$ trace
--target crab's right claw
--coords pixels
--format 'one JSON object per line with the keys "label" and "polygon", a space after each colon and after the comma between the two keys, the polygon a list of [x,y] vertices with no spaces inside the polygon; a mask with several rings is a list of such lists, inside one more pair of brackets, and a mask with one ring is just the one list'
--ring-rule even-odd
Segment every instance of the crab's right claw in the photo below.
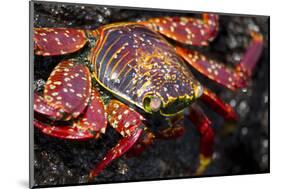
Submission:
{"label": "crab's right claw", "polygon": [[35,28],[34,31],[34,46],[35,54],[38,55],[49,56],[62,55],[75,52],[82,48],[86,43],[87,39],[84,31],[82,30],[67,28]]}

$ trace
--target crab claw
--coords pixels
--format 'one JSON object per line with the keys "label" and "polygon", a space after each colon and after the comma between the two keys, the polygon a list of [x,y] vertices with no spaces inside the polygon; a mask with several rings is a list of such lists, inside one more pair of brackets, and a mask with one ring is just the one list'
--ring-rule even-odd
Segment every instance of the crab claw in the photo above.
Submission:
{"label": "crab claw", "polygon": [[35,126],[41,130],[44,133],[51,136],[64,139],[74,139],[76,140],[92,138],[98,138],[100,134],[105,132],[107,124],[107,118],[103,103],[100,98],[99,93],[93,88],[89,106],[86,108],[85,112],[74,121],[73,124],[69,123],[66,125],[61,125],[57,122],[48,123],[48,124],[36,118],[34,121]]}
{"label": "crab claw", "polygon": [[[47,81],[44,90],[43,98],[47,105],[53,107],[53,109],[59,109],[59,111],[63,120],[68,120],[72,118],[76,118],[83,112],[89,101],[91,92],[91,80],[90,73],[87,67],[81,64],[77,64],[70,60],[64,60],[58,64],[52,72]],[[37,106],[36,111],[40,113]]]}
{"label": "crab claw", "polygon": [[35,28],[34,31],[34,39],[35,45],[34,43],[35,54],[38,55],[48,56],[61,55],[71,53],[76,51],[80,49],[84,46],[87,41],[86,35],[85,34],[83,30],[74,29],[68,28]]}
{"label": "crab claw", "polygon": [[54,107],[55,106],[48,105],[44,98],[36,93],[34,93],[34,109],[36,112],[46,116],[54,120],[58,120],[62,119],[62,115],[63,116],[60,112],[59,109]]}

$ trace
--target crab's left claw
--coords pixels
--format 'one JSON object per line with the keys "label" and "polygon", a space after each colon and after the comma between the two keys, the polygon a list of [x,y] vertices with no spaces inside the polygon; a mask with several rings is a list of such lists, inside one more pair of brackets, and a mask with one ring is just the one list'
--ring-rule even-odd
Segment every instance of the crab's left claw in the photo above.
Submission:
{"label": "crab's left claw", "polygon": [[83,30],[68,28],[35,28],[34,31],[34,47],[35,53],[36,55],[51,56],[58,55],[62,55],[75,52],[82,48],[86,43],[87,41],[86,35],[84,31]]}
{"label": "crab's left claw", "polygon": [[[106,129],[107,123],[107,116],[104,107],[103,103],[98,92],[94,88],[92,91],[90,102],[84,113],[76,119],[75,119],[73,123],[69,123],[61,125],[61,123],[53,121],[53,122],[47,124],[43,121],[39,119],[34,119],[34,125],[38,128],[44,133],[51,136],[64,139],[73,139],[78,140],[82,139],[95,138],[99,137],[100,133],[104,133]],[[46,110],[47,112],[51,112],[51,110]]]}
{"label": "crab's left claw", "polygon": [[44,88],[43,97],[36,93],[35,92],[34,106],[35,116],[34,125],[46,134],[56,137],[67,139],[81,139],[97,137],[101,131],[101,133],[105,132],[105,128],[107,123],[104,106],[99,94],[95,89],[91,89],[91,78],[90,73],[87,67],[81,64],[78,64],[70,60],[64,60],[58,64],[49,77]]}

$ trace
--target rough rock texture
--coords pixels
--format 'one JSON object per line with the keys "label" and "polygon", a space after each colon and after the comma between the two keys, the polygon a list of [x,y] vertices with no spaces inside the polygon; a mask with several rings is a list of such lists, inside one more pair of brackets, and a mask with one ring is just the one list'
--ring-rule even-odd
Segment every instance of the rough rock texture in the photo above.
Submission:
{"label": "rough rock texture", "polygon": [[[264,17],[231,16],[221,15],[220,20],[220,34],[209,47],[199,48],[204,54],[234,66],[240,59],[250,39],[246,32],[248,28],[261,31],[265,38],[265,43],[262,57],[256,68],[248,89],[234,93],[210,81],[193,70],[198,79],[208,86],[233,106],[240,118],[238,123],[227,123],[204,105],[204,109],[212,121],[216,134],[214,160],[204,175],[225,175],[258,173],[269,172],[269,124],[269,116],[268,112],[269,102],[268,92],[269,84],[268,24],[268,18]],[[108,127],[107,133],[98,140],[78,141],[62,140],[45,136],[35,129],[34,138],[34,154],[35,186],[48,186],[83,183],[87,183],[87,174],[113,145],[121,138],[112,128]],[[157,179],[182,177],[186,178],[192,176],[198,161],[198,153],[199,137],[198,133],[192,124],[186,119],[186,133],[184,137],[174,140],[156,140],[152,146],[139,157],[129,158],[122,157],[115,161],[95,179],[94,183],[114,182]],[[143,20],[147,18],[168,15],[201,16],[199,15],[174,12],[132,10],[128,9],[104,7],[100,6],[41,3],[35,3],[34,22],[34,27],[70,27],[90,29],[94,29],[101,25],[118,21],[128,21]],[[62,57],[41,58],[36,56],[34,70],[35,88],[42,88],[51,71]],[[155,124],[154,129],[160,126]]]}

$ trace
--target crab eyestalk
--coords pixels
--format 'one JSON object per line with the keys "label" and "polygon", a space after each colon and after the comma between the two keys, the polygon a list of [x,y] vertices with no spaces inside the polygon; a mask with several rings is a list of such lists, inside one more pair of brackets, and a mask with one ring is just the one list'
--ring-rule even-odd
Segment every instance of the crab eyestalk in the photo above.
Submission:
{"label": "crab eyestalk", "polygon": [[202,96],[204,89],[202,86],[202,85],[199,84],[195,86],[194,89],[194,96],[196,99]]}
{"label": "crab eyestalk", "polygon": [[143,104],[145,111],[150,112],[148,113],[158,112],[162,106],[162,102],[160,98],[156,95],[149,95],[144,98]]}

